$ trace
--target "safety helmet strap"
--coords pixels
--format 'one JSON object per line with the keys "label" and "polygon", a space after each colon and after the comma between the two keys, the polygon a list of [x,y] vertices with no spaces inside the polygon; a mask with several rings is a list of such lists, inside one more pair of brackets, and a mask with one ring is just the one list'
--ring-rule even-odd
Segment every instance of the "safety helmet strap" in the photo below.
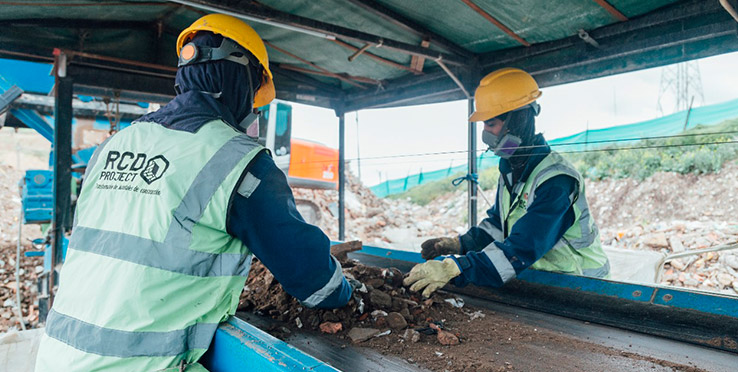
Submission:
{"label": "safety helmet strap", "polygon": [[188,48],[195,48],[189,53],[180,53],[178,67],[199,63],[203,63],[211,61],[226,60],[231,61],[246,66],[250,64],[257,67],[259,66],[258,61],[253,61],[249,53],[242,47],[233,41],[227,38],[223,38],[221,45],[217,47],[199,46],[191,42],[183,46],[181,50]]}

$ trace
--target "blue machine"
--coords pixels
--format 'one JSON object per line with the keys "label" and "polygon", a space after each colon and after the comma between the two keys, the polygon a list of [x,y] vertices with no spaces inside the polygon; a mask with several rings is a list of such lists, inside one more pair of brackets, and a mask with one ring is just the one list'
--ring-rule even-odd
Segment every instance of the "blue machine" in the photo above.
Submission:
{"label": "blue machine", "polygon": [[23,224],[32,224],[49,223],[52,217],[54,204],[53,203],[53,171],[49,170],[27,170],[23,180],[22,193]]}

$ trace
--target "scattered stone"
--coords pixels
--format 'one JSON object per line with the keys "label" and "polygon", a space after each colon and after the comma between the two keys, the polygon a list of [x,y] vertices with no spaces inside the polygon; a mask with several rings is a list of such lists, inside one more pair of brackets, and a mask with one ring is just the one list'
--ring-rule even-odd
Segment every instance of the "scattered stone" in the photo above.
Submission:
{"label": "scattered stone", "polygon": [[385,282],[384,281],[382,278],[373,278],[366,281],[365,284],[370,286],[376,289],[378,289],[383,286]]}
{"label": "scattered stone", "polygon": [[386,318],[388,325],[390,328],[398,330],[403,329],[407,326],[407,322],[403,316],[400,313],[396,312],[390,312]]}
{"label": "scattered stone", "polygon": [[364,328],[354,327],[348,332],[348,336],[352,341],[354,343],[358,343],[363,342],[379,334],[381,332],[377,329],[371,328]]}
{"label": "scattered stone", "polygon": [[669,248],[669,243],[664,233],[658,233],[647,237],[644,244],[653,248]]}
{"label": "scattered stone", "polygon": [[407,322],[414,320],[411,314],[410,313],[408,308],[404,308],[399,312]]}
{"label": "scattered stone", "polygon": [[429,323],[429,327],[437,332],[437,338],[439,342],[443,345],[455,345],[459,344],[459,340],[457,336],[450,332],[444,330],[440,327],[433,323]]}
{"label": "scattered stone", "polygon": [[370,297],[369,299],[370,303],[378,307],[390,308],[392,305],[392,299],[390,295],[376,289],[370,292]]}
{"label": "scattered stone", "polygon": [[680,271],[684,269],[686,266],[684,262],[680,259],[672,259],[674,260],[670,261],[671,266],[676,270]]}
{"label": "scattered stone", "polygon": [[455,345],[459,344],[459,340],[457,336],[450,332],[443,330],[439,330],[437,336],[438,341],[443,345]]}
{"label": "scattered stone", "polygon": [[404,333],[403,333],[401,337],[405,340],[410,342],[415,343],[419,341],[421,336],[419,332],[413,329],[406,329]]}
{"label": "scattered stone", "polygon": [[733,281],[736,279],[731,275],[727,273],[719,273],[717,276],[718,282],[723,286],[728,287],[726,286],[731,286]]}
{"label": "scattered stone", "polygon": [[681,252],[685,250],[685,248],[680,238],[673,236],[669,238],[669,244],[673,253],[677,253]]}
{"label": "scattered stone", "polygon": [[738,270],[738,256],[730,254],[723,257],[725,257],[725,264],[735,270]]}
{"label": "scattered stone", "polygon": [[342,323],[338,322],[334,323],[335,322],[325,322],[320,324],[320,331],[324,333],[333,334],[337,333],[343,329],[343,327]]}
{"label": "scattered stone", "polygon": [[334,313],[332,312],[325,312],[322,317],[323,321],[326,322],[336,322],[340,321],[339,317]]}

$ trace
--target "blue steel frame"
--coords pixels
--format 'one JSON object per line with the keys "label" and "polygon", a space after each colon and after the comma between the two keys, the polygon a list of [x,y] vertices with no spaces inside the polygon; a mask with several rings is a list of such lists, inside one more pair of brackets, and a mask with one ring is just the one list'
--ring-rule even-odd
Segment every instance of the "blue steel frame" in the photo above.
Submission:
{"label": "blue steel frame", "polygon": [[[533,270],[526,270],[517,277],[521,281],[555,287],[568,289],[627,300],[647,303],[680,309],[693,310],[705,313],[728,316],[738,319],[738,298],[714,293],[692,291],[674,287],[618,282],[608,280]],[[364,246],[361,250],[348,255],[363,262],[367,261],[364,255],[380,257],[384,260],[393,262],[399,269],[404,270],[411,264],[426,262],[419,253],[395,250],[370,246]]]}
{"label": "blue steel frame", "polygon": [[299,350],[240,319],[232,317],[227,321],[221,324],[217,330],[209,350],[200,361],[210,372],[276,372],[297,371],[340,372],[331,366]]}
{"label": "blue steel frame", "polygon": [[[661,312],[686,313],[693,318],[703,313],[704,318],[717,317],[738,323],[738,302],[737,298],[708,293],[702,293],[655,285],[635,284],[531,270],[527,270],[518,277],[519,286],[543,287],[545,292],[563,290],[563,294],[579,293],[583,297],[590,296],[596,303],[600,298],[607,307],[610,302],[614,308],[623,303],[638,304],[643,306],[628,306],[628,312],[648,313],[650,308],[656,308]],[[233,317],[218,327],[210,349],[200,361],[210,372],[276,371],[315,371],[326,372],[338,370],[327,364],[266,333],[242,320]],[[379,266],[395,266],[406,272],[415,264],[424,262],[419,253],[394,250],[365,245],[360,251],[349,253],[349,257],[357,259],[362,262]],[[685,334],[681,340],[710,346],[735,352],[728,335],[723,344],[715,344],[715,339]],[[495,295],[496,291],[483,289],[481,296],[526,307],[536,308],[535,299],[528,303],[517,299],[510,300],[504,293]],[[634,330],[673,338],[668,332],[657,329],[664,324],[668,327],[669,323],[658,324]],[[620,325],[617,319],[603,319],[602,323],[616,326]],[[479,295],[479,288],[471,291],[471,295]],[[715,332],[730,332],[730,327]],[[683,326],[676,317],[677,327]],[[578,313],[569,313],[571,317],[577,317]],[[626,324],[622,328],[634,329]],[[600,314],[605,318],[610,314]],[[648,322],[646,315],[642,321]],[[455,289],[450,285],[446,289]]]}
{"label": "blue steel frame", "polygon": [[[447,285],[444,289],[453,292],[572,318],[720,349],[738,353],[738,298],[720,294],[683,289],[652,284],[630,283],[532,270],[525,270],[514,280],[499,288],[489,288],[470,285],[463,288]],[[407,272],[417,263],[424,262],[419,253],[365,246],[362,250],[349,253],[349,258],[354,258],[365,264],[381,267],[395,267]]]}

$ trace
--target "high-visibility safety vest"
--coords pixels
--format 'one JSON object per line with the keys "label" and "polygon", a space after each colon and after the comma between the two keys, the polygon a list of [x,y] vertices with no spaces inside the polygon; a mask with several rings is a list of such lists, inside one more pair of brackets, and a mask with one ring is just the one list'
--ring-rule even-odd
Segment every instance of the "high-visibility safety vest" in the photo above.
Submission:
{"label": "high-visibility safety vest", "polygon": [[74,227],[65,263],[60,274],[60,286],[47,319],[46,330],[39,349],[35,372],[58,371],[70,372],[111,371],[141,372],[156,371],[179,371],[183,363],[187,372],[207,371],[196,361],[207,351],[218,324],[234,314],[251,264],[251,253],[243,243],[226,232],[226,218],[229,201],[247,166],[264,148],[219,119],[205,124],[195,133],[168,129],[156,123],[139,122],[110,137],[97,151],[90,162],[77,207]]}
{"label": "high-visibility safety vest", "polygon": [[568,161],[555,152],[551,152],[536,166],[524,183],[519,183],[514,186],[515,199],[511,201],[511,194],[500,175],[499,186],[500,190],[497,203],[499,207],[500,219],[504,231],[503,238],[507,238],[508,234],[516,222],[525,215],[528,206],[532,204],[535,198],[536,189],[544,182],[558,175],[567,175],[577,180],[578,189],[570,197],[575,217],[574,223],[564,234],[554,247],[530,267],[538,270],[559,272],[596,277],[607,277],[609,273],[609,261],[601,246],[599,232],[594,220],[591,216],[585,194],[585,186],[582,177]]}

